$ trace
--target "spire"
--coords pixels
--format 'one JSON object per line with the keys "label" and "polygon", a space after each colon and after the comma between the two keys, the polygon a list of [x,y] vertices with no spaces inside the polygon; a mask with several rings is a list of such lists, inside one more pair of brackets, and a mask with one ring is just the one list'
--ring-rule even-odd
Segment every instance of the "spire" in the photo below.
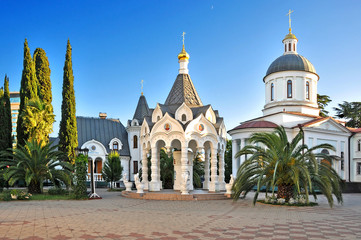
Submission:
{"label": "spire", "polygon": [[181,74],[188,74],[188,69],[189,55],[185,50],[184,39],[185,41],[185,32],[183,32],[182,36],[183,40],[182,38],[183,43],[182,50],[178,55],[178,61],[180,65],[179,72]]}
{"label": "spire", "polygon": [[285,37],[282,42],[284,43],[284,48],[285,50],[284,55],[287,54],[297,54],[297,44],[298,40],[294,34],[292,33],[291,22],[291,13],[295,12],[291,10],[289,10],[287,14],[289,18],[289,32]]}
{"label": "spire", "polygon": [[141,80],[141,95],[143,95],[143,86],[144,80]]}
{"label": "spire", "polygon": [[140,123],[141,124],[145,116],[150,116],[150,112],[145,96],[142,94],[139,99],[136,109],[134,114],[133,119],[137,119]]}

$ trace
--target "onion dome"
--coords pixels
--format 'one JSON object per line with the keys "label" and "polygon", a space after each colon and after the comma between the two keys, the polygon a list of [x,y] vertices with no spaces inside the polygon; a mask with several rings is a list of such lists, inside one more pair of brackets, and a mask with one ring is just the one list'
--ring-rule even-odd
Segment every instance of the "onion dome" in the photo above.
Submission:
{"label": "onion dome", "polygon": [[184,43],[183,46],[182,50],[178,55],[178,60],[188,60],[190,56],[189,55],[185,50]]}
{"label": "onion dome", "polygon": [[289,34],[286,35],[283,41],[285,41],[287,39],[294,39],[298,40],[294,34],[290,31]]}

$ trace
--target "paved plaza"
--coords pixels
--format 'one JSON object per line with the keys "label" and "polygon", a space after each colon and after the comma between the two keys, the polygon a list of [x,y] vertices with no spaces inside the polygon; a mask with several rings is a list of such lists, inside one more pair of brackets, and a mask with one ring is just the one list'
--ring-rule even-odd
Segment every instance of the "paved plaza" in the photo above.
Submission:
{"label": "paved plaza", "polygon": [[162,201],[131,199],[121,197],[119,192],[107,192],[104,188],[97,191],[104,198],[100,200],[89,200],[75,201],[71,200],[59,201],[22,201],[0,202],[0,239],[361,239],[361,194],[344,194],[344,205],[336,205],[332,210],[322,196],[319,200],[319,206],[313,207],[283,207],[258,204],[254,207],[250,195],[244,200],[236,202],[229,200],[199,201]]}

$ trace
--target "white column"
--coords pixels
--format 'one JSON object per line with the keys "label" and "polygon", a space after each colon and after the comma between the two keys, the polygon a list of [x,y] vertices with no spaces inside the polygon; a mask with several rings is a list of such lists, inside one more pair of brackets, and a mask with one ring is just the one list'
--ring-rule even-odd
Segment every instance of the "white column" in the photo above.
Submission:
{"label": "white column", "polygon": [[156,147],[154,147],[152,148],[151,157],[151,181],[149,184],[149,191],[160,191],[160,185],[158,181],[158,167],[159,157],[158,152]]}
{"label": "white column", "polygon": [[[243,149],[241,148],[245,147],[245,138],[242,138],[241,141],[241,146],[240,144],[239,149]],[[240,164],[241,164],[245,161],[245,157],[247,156],[244,155],[240,157]],[[239,164],[238,168],[240,166]]]}
{"label": "white column", "polygon": [[142,152],[142,182],[144,185],[144,190],[148,190],[148,163],[147,154],[148,150],[147,149],[143,149]]}
{"label": "white column", "polygon": [[[187,147],[182,147],[181,150],[181,164],[182,180],[181,185],[185,184],[184,183],[183,175],[188,173],[188,163],[189,165],[188,158],[188,151]],[[188,182],[190,181],[187,181],[187,189],[189,189],[188,186]],[[188,176],[188,180],[191,177],[193,176]],[[185,194],[185,192],[182,192],[182,194]],[[184,145],[183,143],[182,146]]]}
{"label": "white column", "polygon": [[210,170],[209,167],[209,158],[210,150],[208,149],[205,150],[204,167],[204,172],[205,172],[204,176],[203,189],[209,189],[209,180],[210,176],[209,171]]}
{"label": "white column", "polygon": [[225,153],[224,151],[220,151],[219,156],[219,180],[218,178],[219,182],[219,190],[226,190],[225,187],[225,183],[226,185],[224,178],[225,180],[225,170],[224,153]]}
{"label": "white column", "polygon": [[237,176],[237,172],[240,165],[239,160],[239,158],[236,158],[235,155],[239,152],[240,148],[239,143],[239,139],[234,139],[236,140],[232,140],[232,174],[235,178]]}
{"label": "white column", "polygon": [[211,192],[215,192],[219,191],[219,185],[217,171],[217,149],[213,147],[211,149],[211,181],[209,185],[209,191]]}

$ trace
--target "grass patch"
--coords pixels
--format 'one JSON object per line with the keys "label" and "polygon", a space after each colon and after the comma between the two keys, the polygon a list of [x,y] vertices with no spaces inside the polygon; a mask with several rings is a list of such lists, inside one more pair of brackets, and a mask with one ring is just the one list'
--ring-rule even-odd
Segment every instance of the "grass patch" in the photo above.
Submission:
{"label": "grass patch", "polygon": [[35,194],[31,196],[30,200],[70,200],[75,199],[73,195],[57,195],[41,194]]}
{"label": "grass patch", "polygon": [[277,203],[271,203],[267,202],[267,203],[263,200],[258,200],[256,201],[264,204],[274,205],[285,206],[289,206],[304,207],[308,207],[312,206],[310,207],[316,206],[319,204],[315,202],[310,202],[307,204],[306,202],[305,204],[299,203],[292,204],[288,203],[282,203],[284,204],[279,203],[275,202]]}

